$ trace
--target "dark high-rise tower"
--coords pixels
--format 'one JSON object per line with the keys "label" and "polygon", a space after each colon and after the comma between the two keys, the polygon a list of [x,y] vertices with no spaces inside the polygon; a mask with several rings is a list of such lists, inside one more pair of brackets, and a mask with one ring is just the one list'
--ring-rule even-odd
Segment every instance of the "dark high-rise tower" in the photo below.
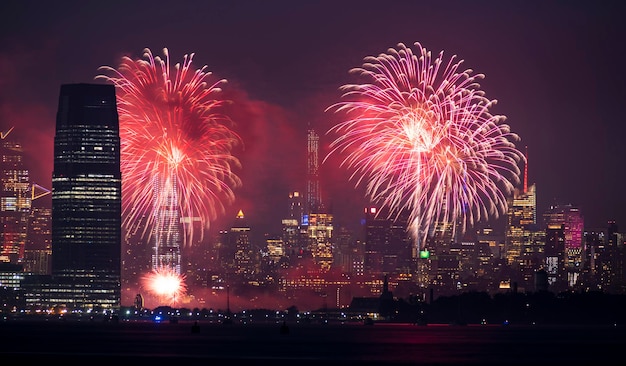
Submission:
{"label": "dark high-rise tower", "polygon": [[70,84],[61,86],[54,142],[54,168],[52,180],[52,273],[60,289],[59,293],[60,301],[73,308],[115,308],[120,306],[121,228],[121,184],[119,124],[114,86],[98,84]]}

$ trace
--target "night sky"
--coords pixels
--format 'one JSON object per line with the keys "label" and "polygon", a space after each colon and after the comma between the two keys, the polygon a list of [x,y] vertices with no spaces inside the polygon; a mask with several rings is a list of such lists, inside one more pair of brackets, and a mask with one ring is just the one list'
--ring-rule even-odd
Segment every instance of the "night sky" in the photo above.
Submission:
{"label": "night sky", "polygon": [[[552,204],[571,204],[581,207],[587,228],[605,227],[608,220],[616,220],[621,229],[626,227],[626,193],[623,188],[626,150],[623,106],[626,99],[626,76],[623,57],[626,32],[625,2],[526,1],[186,1],[2,1],[0,7],[0,126],[3,131],[14,125],[13,136],[24,143],[33,182],[51,188],[53,141],[60,84],[94,82],[100,66],[117,67],[123,54],[138,60],[146,47],[158,56],[168,47],[172,63],[182,62],[184,54],[195,53],[193,64],[198,68],[206,65],[216,79],[227,79],[223,96],[234,101],[232,116],[245,147],[240,153],[243,186],[236,191],[237,200],[214,225],[227,225],[241,207],[255,229],[275,233],[287,211],[287,193],[292,190],[303,191],[307,127],[311,126],[321,134],[322,159],[330,141],[324,134],[339,119],[325,108],[340,100],[339,86],[355,81],[348,71],[362,64],[364,56],[376,55],[401,42],[411,46],[415,41],[437,54],[443,49],[446,59],[456,54],[464,66],[487,76],[480,83],[488,98],[499,101],[491,113],[505,115],[512,130],[522,138],[516,145],[523,151],[528,147],[530,183],[536,183],[539,214]],[[323,199],[335,214],[337,226],[356,227],[366,200],[334,160],[321,167]]]}

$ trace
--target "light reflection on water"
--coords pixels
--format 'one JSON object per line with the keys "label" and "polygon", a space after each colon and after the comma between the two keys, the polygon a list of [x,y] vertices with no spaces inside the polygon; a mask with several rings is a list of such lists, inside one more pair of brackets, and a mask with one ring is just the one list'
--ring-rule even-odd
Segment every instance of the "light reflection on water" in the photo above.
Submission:
{"label": "light reflection on water", "polygon": [[439,325],[387,324],[376,323],[372,326],[357,324],[287,324],[289,332],[280,332],[280,324],[244,325],[205,324],[199,321],[197,332],[192,332],[193,322],[165,323],[138,322],[134,323],[50,323],[0,322],[0,356],[59,358],[78,361],[97,358],[111,361],[131,359],[149,361],[170,359],[207,365],[206,361],[266,361],[271,360],[272,364],[292,364],[298,366],[309,364],[321,365],[354,363],[391,364],[526,364],[558,358],[560,362],[574,364],[611,363],[619,356],[626,341],[624,327],[596,326],[531,326],[473,325],[461,326]]}

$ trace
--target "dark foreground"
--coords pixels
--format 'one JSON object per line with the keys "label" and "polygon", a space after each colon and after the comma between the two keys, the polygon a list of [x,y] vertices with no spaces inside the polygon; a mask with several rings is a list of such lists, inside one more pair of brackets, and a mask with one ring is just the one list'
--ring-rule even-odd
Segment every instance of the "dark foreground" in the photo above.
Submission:
{"label": "dark foreground", "polygon": [[106,322],[34,322],[15,321],[0,323],[0,358],[8,360],[30,361],[43,360],[50,364],[114,364],[136,362],[171,362],[174,366],[227,363],[266,365],[395,365],[406,364],[435,365],[567,364],[572,365],[619,364],[626,347],[626,329],[622,326],[607,326],[469,325],[465,326],[394,324],[287,324],[288,332],[281,332],[280,324],[232,325],[198,323],[199,328],[192,329],[194,323]]}

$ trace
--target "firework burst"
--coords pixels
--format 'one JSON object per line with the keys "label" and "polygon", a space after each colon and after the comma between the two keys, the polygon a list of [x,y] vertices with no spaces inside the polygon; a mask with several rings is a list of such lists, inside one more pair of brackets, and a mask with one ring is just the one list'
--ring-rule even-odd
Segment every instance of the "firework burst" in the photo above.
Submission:
{"label": "firework burst", "polygon": [[172,267],[164,266],[154,270],[143,276],[142,281],[142,286],[149,292],[156,296],[160,303],[165,303],[173,305],[179,302],[182,297],[186,295],[187,289],[185,283],[185,277],[176,273],[176,272]]}
{"label": "firework burst", "polygon": [[129,233],[141,232],[142,236],[164,235],[163,230],[168,230],[172,226],[164,225],[156,212],[177,212],[177,216],[183,223],[183,244],[192,243],[195,223],[202,227],[200,240],[218,214],[224,211],[225,204],[234,201],[234,189],[242,183],[232,169],[240,166],[238,159],[232,155],[232,151],[241,141],[238,135],[229,128],[231,121],[217,111],[226,102],[217,97],[225,80],[207,83],[211,73],[206,71],[206,66],[194,70],[191,66],[194,54],[186,55],[182,64],[170,65],[168,50],[164,49],[164,58],[154,56],[149,49],[144,49],[144,59],[135,60],[124,56],[118,69],[106,66],[100,67],[107,75],[96,76],[116,85],[120,124],[123,213],[123,223]]}
{"label": "firework burst", "polygon": [[454,56],[446,62],[441,51],[436,58],[419,43],[415,43],[416,53],[401,43],[376,57],[365,57],[363,66],[350,70],[366,81],[361,84],[347,84],[341,88],[343,100],[330,106],[327,110],[344,113],[347,118],[330,129],[327,133],[336,135],[327,158],[334,154],[341,155],[341,166],[351,170],[350,179],[358,185],[363,184],[370,199],[386,208],[391,218],[407,211],[409,218],[409,229],[419,247],[433,231],[435,225],[449,223],[463,231],[483,219],[496,218],[507,210],[507,197],[519,182],[519,164],[525,157],[512,143],[520,138],[504,123],[505,117],[491,114],[490,109],[496,102],[485,97],[477,81],[485,76],[460,69],[462,62]]}

